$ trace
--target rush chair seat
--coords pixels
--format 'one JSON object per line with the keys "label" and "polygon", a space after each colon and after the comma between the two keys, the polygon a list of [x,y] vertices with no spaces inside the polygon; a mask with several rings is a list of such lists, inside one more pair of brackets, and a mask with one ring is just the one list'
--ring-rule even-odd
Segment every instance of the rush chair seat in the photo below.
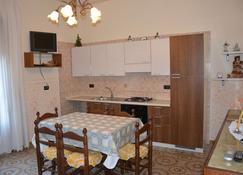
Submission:
{"label": "rush chair seat", "polygon": [[[55,160],[53,159],[57,158],[57,148],[52,146],[50,147],[48,147],[43,150],[42,153],[46,159],[51,160]],[[71,151],[65,150],[64,149],[64,153],[65,157],[66,157],[72,153]]]}
{"label": "rush chair seat", "polygon": [[[130,159],[131,158],[135,158],[135,144],[130,144],[132,143],[128,144],[127,144],[120,149],[119,151],[119,155],[121,160],[125,160],[125,161]],[[139,155],[141,159],[144,159],[148,154],[148,149],[147,147],[142,145],[142,146],[139,147],[139,149],[140,155]]]}
{"label": "rush chair seat", "polygon": [[[83,136],[81,136],[75,133],[70,131],[63,133],[62,128],[62,124],[58,124],[58,155],[57,153],[58,161],[58,175],[79,174],[89,175],[92,174],[97,174],[101,171],[103,167],[100,162],[103,162],[103,157],[101,153],[100,152],[90,151],[88,149],[88,143],[87,130],[85,127],[83,130]],[[67,139],[79,142],[83,145],[83,148],[77,147],[75,147],[71,145],[64,144],[64,139]],[[64,155],[64,149],[71,151],[72,153],[65,158]],[[96,171],[91,173],[91,170],[95,167],[96,167]]]}
{"label": "rush chair seat", "polygon": [[123,175],[124,171],[125,170],[134,171],[135,175],[139,175],[143,170],[147,168],[148,170],[148,175],[152,175],[152,122],[150,119],[144,126],[139,129],[139,125],[138,121],[136,124],[135,139],[135,144],[131,144],[131,143],[127,144],[121,148],[120,147],[119,154],[120,158],[119,162],[121,170]]}
{"label": "rush chair seat", "polygon": [[[85,162],[85,159],[84,154],[75,152],[76,153],[73,153],[68,156],[67,157],[67,161],[68,165],[75,168],[80,168],[78,167],[84,166]],[[100,163],[102,159],[102,154],[99,152],[91,151],[90,150],[88,154],[89,160],[89,165],[93,166],[94,167]]]}

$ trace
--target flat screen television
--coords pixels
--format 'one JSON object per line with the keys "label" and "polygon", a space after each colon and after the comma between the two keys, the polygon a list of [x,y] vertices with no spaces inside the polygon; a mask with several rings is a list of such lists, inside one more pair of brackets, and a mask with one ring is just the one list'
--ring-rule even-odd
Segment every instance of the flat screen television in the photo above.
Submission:
{"label": "flat screen television", "polygon": [[56,52],[57,50],[57,44],[56,33],[50,33],[42,32],[30,31],[30,47],[31,51],[44,52]]}

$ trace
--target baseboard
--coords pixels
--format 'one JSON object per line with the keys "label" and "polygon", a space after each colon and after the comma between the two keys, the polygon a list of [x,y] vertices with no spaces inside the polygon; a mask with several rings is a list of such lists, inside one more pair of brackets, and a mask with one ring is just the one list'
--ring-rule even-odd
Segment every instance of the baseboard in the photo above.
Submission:
{"label": "baseboard", "polygon": [[204,149],[202,148],[193,148],[193,149],[182,147],[176,146],[178,145],[163,143],[157,142],[153,142],[153,146],[168,148],[170,148],[180,150],[194,152],[203,153],[204,151]]}

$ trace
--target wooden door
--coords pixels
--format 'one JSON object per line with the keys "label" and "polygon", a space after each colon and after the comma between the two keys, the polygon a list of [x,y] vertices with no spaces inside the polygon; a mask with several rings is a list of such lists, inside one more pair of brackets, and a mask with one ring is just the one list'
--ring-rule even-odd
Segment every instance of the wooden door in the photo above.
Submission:
{"label": "wooden door", "polygon": [[199,35],[195,35],[181,36],[171,37],[170,41],[171,51],[171,109],[172,131],[171,129],[172,137],[172,143],[181,146],[191,148],[201,148],[203,145],[203,104],[204,80],[203,71],[204,67],[203,62],[203,34]]}

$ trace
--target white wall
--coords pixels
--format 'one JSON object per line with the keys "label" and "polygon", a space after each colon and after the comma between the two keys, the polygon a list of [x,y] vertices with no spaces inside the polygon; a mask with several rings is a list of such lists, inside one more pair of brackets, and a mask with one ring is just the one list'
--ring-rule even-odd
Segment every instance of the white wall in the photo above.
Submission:
{"label": "white wall", "polygon": [[[211,68],[211,77],[215,76],[217,72],[224,72],[224,61],[221,54],[223,44],[226,40],[232,44],[238,42],[243,49],[243,36],[242,38],[243,24],[242,20],[243,14],[243,0],[109,0],[95,4],[102,12],[102,22],[94,26],[90,23],[89,15],[83,19],[79,18],[79,23],[77,27],[71,28],[62,22],[58,25],[51,24],[46,17],[49,13],[57,7],[57,1],[49,0],[23,0],[23,39],[24,51],[29,51],[28,36],[28,31],[33,30],[54,32],[58,32],[58,41],[74,42],[78,32],[84,43],[90,42],[110,40],[125,38],[129,36],[140,36],[155,35],[156,31],[162,34],[186,33],[190,32],[207,31],[211,32],[210,52]],[[39,75],[37,70],[25,70],[25,81],[28,82],[29,76],[33,76],[34,81],[39,80]],[[59,79],[56,76],[56,70],[43,72],[54,77],[55,81]],[[211,131],[210,138],[215,138],[215,131]],[[221,116],[210,116],[214,119]],[[211,104],[211,112],[215,109]],[[211,126],[214,130],[218,129]],[[34,95],[30,98],[36,98]]]}

